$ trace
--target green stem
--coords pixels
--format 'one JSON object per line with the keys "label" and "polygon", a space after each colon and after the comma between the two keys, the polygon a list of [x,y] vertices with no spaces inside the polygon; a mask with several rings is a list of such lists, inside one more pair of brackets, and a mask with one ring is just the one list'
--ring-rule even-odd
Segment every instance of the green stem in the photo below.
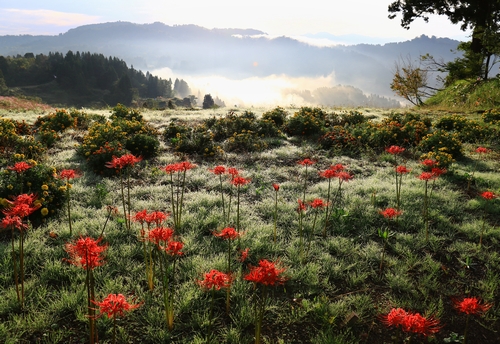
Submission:
{"label": "green stem", "polygon": [[331,189],[331,178],[329,178],[327,201],[326,207],[325,218],[325,225],[323,231],[323,238],[326,238],[326,233],[328,225],[329,217],[330,213],[329,212],[330,206],[329,208],[330,203]]}
{"label": "green stem", "polygon": [[275,191],[275,204],[274,221],[274,243],[276,243],[277,237],[277,209],[278,197],[278,193],[279,192]]}
{"label": "green stem", "polygon": [[425,180],[425,184],[424,203],[424,220],[425,232],[426,240],[428,243],[428,209],[429,205],[428,194],[428,182],[429,181]]}
{"label": "green stem", "polygon": [[317,218],[318,212],[316,209],[315,214],[313,221],[313,224],[311,229],[309,232],[308,241],[308,245],[306,253],[306,255],[309,253],[311,245],[312,239],[314,232]]}
{"label": "green stem", "polygon": [[131,207],[130,188],[130,167],[128,167],[127,170],[127,209],[128,215],[126,219],[127,227],[127,228],[130,233],[131,229]]}
{"label": "green stem", "polygon": [[466,319],[466,323],[464,333],[463,340],[463,344],[466,344],[467,342],[468,327],[469,327],[470,314],[468,314]]}
{"label": "green stem", "polygon": [[184,170],[183,174],[183,178],[181,191],[180,208],[178,216],[178,222],[179,228],[180,230],[182,212],[183,206],[183,201],[185,185],[186,170]]}
{"label": "green stem", "polygon": [[71,219],[70,204],[70,197],[69,184],[67,181],[66,185],[67,197],[67,202],[68,218],[70,233],[71,236],[72,234],[72,223]]}
{"label": "green stem", "polygon": [[14,232],[15,228],[13,224],[11,227],[12,236],[11,240],[12,250],[12,255],[14,278],[16,291],[17,297],[18,302],[21,303],[20,291],[19,290],[18,272],[17,263],[14,240],[15,239]]}
{"label": "green stem", "polygon": [[124,192],[124,183],[123,178],[122,171],[120,168],[120,178],[121,192],[122,200],[123,214],[125,218],[125,222],[127,230],[128,230],[127,216],[126,205],[125,197]]}
{"label": "green stem", "polygon": [[117,328],[116,323],[116,314],[114,314],[113,317],[113,344],[116,344],[116,326]]}
{"label": "green stem", "polygon": [[382,274],[383,265],[385,256],[385,251],[387,240],[383,240],[384,244],[383,247],[381,260],[380,267],[380,274]]}
{"label": "green stem", "polygon": [[308,165],[306,165],[306,167],[304,179],[304,183],[303,198],[304,203],[306,200],[306,191],[307,185],[308,169]]}
{"label": "green stem", "polygon": [[222,202],[223,212],[224,226],[226,226],[226,216],[225,207],[224,194],[223,190],[222,175],[219,175],[220,182],[220,186]]}
{"label": "green stem", "polygon": [[263,318],[265,310],[265,307],[267,295],[267,286],[264,285],[262,288],[262,293],[259,307],[258,308],[258,313],[256,316],[255,338],[255,344],[260,344],[261,342],[261,333]]}
{"label": "green stem", "polygon": [[174,189],[173,178],[172,173],[170,173],[171,191],[171,202],[172,212],[172,216],[174,220],[174,227],[176,227],[176,209],[174,199]]}
{"label": "green stem", "polygon": [[20,241],[19,245],[20,257],[20,272],[21,292],[21,308],[24,308],[24,300],[25,296],[24,287],[24,233],[22,229],[20,232]]}

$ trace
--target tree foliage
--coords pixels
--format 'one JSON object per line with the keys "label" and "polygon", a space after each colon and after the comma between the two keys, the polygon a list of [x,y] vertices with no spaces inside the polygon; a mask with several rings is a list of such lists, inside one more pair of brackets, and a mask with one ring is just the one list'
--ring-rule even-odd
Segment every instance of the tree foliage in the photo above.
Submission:
{"label": "tree foliage", "polygon": [[431,95],[427,90],[431,88],[428,85],[428,77],[427,70],[419,65],[417,66],[409,57],[405,60],[402,59],[396,63],[394,76],[390,87],[395,93],[415,105],[423,105],[423,98]]}
{"label": "tree foliage", "polygon": [[204,97],[203,104],[203,106],[202,104],[203,109],[209,109],[213,107],[214,107],[215,103],[214,100],[210,94],[206,94]]}

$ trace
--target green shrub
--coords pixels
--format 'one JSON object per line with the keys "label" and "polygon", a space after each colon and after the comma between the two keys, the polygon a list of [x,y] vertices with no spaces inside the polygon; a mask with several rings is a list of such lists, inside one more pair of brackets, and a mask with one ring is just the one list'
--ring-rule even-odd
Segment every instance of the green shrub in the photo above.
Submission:
{"label": "green shrub", "polygon": [[496,133],[495,128],[484,124],[478,121],[469,119],[462,115],[453,114],[455,115],[444,116],[438,120],[435,126],[436,128],[457,133],[459,139],[463,142],[473,143],[480,142],[488,142]]}
{"label": "green shrub", "polygon": [[500,121],[500,109],[491,109],[487,111],[486,111],[482,114],[482,118],[485,123],[496,123]]}
{"label": "green shrub", "polygon": [[221,147],[216,144],[213,139],[213,134],[207,130],[206,126],[202,124],[195,127],[191,131],[176,134],[176,137],[170,139],[170,143],[176,151],[187,153],[193,153],[202,155],[205,157],[213,157],[218,156],[223,153]]}
{"label": "green shrub", "polygon": [[112,110],[112,114],[110,118],[113,121],[117,119],[128,120],[142,122],[144,121],[143,117],[138,110],[134,109],[131,109],[121,104],[117,104]]}
{"label": "green shrub", "polygon": [[163,136],[163,140],[167,143],[169,139],[178,137],[177,136],[177,134],[184,134],[190,131],[191,126],[185,121],[179,120],[176,118],[172,118],[169,123],[168,126],[164,129]]}
{"label": "green shrub", "polygon": [[248,130],[242,130],[242,133],[234,133],[228,140],[225,147],[226,151],[237,152],[248,152],[261,151],[267,148],[267,143],[262,140],[262,136],[259,136],[258,133]]}
{"label": "green shrub", "polygon": [[353,152],[358,145],[356,138],[343,126],[334,126],[329,132],[324,135],[319,139],[319,143],[323,149],[333,149],[340,150],[344,152]]}
{"label": "green shrub", "polygon": [[462,144],[459,138],[457,133],[450,133],[446,131],[438,129],[438,130],[428,134],[423,138],[418,147],[422,152],[432,152],[437,153],[442,152],[450,154],[454,160],[462,156]]}
{"label": "green shrub", "polygon": [[287,111],[283,108],[278,106],[272,110],[263,113],[262,118],[264,120],[268,120],[273,121],[276,126],[281,128],[285,123],[289,115]]}
{"label": "green shrub", "polygon": [[318,108],[302,107],[286,122],[285,129],[286,133],[293,136],[300,135],[305,136],[316,135],[320,134],[325,126],[325,120],[327,115],[322,109]]}
{"label": "green shrub", "polygon": [[125,148],[135,155],[140,156],[146,159],[156,156],[158,154],[160,145],[159,141],[156,136],[154,136],[143,134],[138,134],[133,136],[126,141]]}

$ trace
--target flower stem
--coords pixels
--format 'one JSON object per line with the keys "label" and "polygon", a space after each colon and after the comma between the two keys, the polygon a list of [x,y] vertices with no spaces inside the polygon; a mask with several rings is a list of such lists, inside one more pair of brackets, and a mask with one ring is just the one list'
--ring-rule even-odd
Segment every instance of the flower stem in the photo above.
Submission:
{"label": "flower stem", "polygon": [[14,278],[15,285],[17,297],[18,302],[21,303],[21,300],[19,288],[18,274],[17,261],[15,249],[14,240],[14,229],[15,229],[14,225],[11,225],[12,233],[11,243],[12,247],[12,255]]}
{"label": "flower stem", "polygon": [[330,209],[329,204],[330,206],[331,187],[331,178],[329,178],[328,190],[326,207],[325,218],[325,225],[323,231],[323,238],[326,238],[326,233],[328,225],[329,217],[330,213],[329,211]]}
{"label": "flower stem", "polygon": [[222,175],[219,175],[220,182],[220,186],[222,202],[223,211],[224,227],[226,224],[226,216],[225,207],[224,194],[223,190]]}
{"label": "flower stem", "polygon": [[275,203],[274,220],[274,243],[276,243],[277,237],[277,209],[278,197],[278,193],[279,192],[275,191]]}
{"label": "flower stem", "polygon": [[72,223],[71,219],[70,204],[70,197],[69,184],[67,181],[66,185],[67,201],[67,202],[68,220],[70,232],[70,235],[72,235]]}
{"label": "flower stem", "polygon": [[24,288],[24,233],[22,229],[20,232],[20,241],[19,245],[20,257],[20,271],[21,291],[21,308],[24,308],[24,295],[25,297]]}

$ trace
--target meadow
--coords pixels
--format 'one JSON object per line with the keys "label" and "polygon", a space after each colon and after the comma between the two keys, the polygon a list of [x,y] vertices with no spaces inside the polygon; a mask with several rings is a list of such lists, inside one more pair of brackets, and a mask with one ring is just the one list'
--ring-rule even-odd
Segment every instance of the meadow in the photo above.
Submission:
{"label": "meadow", "polygon": [[[7,343],[388,343],[498,343],[500,339],[500,225],[499,111],[463,114],[409,110],[309,108],[290,107],[234,109],[141,111],[118,107],[108,110],[78,109],[13,109],[0,111],[0,193],[2,209],[0,277],[0,341]],[[20,194],[32,194],[30,214],[21,218],[22,224],[6,221]],[[78,241],[87,238],[98,241],[94,260],[74,254]],[[114,312],[101,308],[108,294],[122,294],[131,306]],[[154,239],[158,227],[166,237]],[[220,280],[206,274],[216,269]],[[91,288],[95,303],[87,304]],[[474,304],[467,309],[464,299]]]}

